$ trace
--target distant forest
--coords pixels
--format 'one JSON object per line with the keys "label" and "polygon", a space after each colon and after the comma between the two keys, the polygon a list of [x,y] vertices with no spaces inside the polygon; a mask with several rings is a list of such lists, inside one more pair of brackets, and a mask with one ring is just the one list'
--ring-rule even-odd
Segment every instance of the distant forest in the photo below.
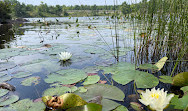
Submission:
{"label": "distant forest", "polygon": [[[22,18],[33,17],[65,17],[67,16],[72,17],[77,16],[75,17],[82,16],[115,16],[113,15],[120,16],[127,16],[127,15],[131,16],[135,16],[136,15],[138,17],[147,16],[144,14],[148,13],[147,15],[151,13],[152,14],[156,14],[158,13],[158,11],[162,5],[163,11],[168,13],[171,12],[169,5],[170,6],[176,6],[177,8],[182,7],[183,9],[187,9],[188,0],[149,0],[151,1],[146,0],[142,0],[141,2],[133,4],[128,4],[124,2],[120,5],[106,5],[102,6],[92,5],[93,6],[87,5],[82,5],[68,6],[62,5],[50,6],[45,3],[41,2],[41,4],[39,5],[30,5],[32,4],[27,5],[23,3],[21,3],[16,0],[3,0],[5,1],[0,1],[0,23],[8,19]],[[184,4],[181,6],[177,4],[181,4],[179,3]]]}
{"label": "distant forest", "polygon": [[121,12],[122,9],[122,13],[125,14],[130,13],[130,5],[129,5],[125,2],[121,5],[115,5],[117,6],[112,5],[106,6],[108,5],[103,6],[91,5],[93,6],[87,5],[82,5],[68,6],[62,5],[50,6],[45,3],[41,2],[41,4],[39,5],[30,5],[32,4],[27,5],[16,0],[3,0],[5,1],[0,1],[0,17],[1,21],[4,19],[17,18],[36,17],[57,17],[76,16],[97,16],[112,15],[113,12],[114,14],[114,10]]}

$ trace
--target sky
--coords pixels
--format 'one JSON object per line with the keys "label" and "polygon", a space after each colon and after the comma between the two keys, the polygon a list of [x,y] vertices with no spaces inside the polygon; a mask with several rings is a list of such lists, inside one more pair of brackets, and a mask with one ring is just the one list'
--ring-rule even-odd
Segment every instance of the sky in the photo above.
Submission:
{"label": "sky", "polygon": [[[125,1],[130,4],[132,3],[136,3],[141,1],[141,0],[16,0],[22,3],[29,4],[38,5],[42,2],[41,1],[45,3],[47,3],[47,5],[64,5],[68,6],[73,5],[92,5],[96,4],[97,5],[113,5],[114,3],[114,1],[116,1],[117,5],[120,5]],[[104,2],[106,1],[106,3]]]}

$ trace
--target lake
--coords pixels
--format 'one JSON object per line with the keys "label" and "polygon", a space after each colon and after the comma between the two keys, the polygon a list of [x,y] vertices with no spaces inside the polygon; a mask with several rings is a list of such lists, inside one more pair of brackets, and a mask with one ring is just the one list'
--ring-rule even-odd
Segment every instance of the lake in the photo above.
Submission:
{"label": "lake", "polygon": [[[113,98],[108,98],[119,102],[114,104],[111,100],[112,107],[105,108],[105,110],[110,110],[115,108],[121,104],[130,110],[134,110],[130,106],[130,102],[137,102],[135,94],[136,87],[134,82],[130,79],[131,82],[125,83],[127,82],[117,81],[121,78],[115,76],[112,67],[119,62],[123,64],[120,68],[124,67],[128,67],[132,70],[134,70],[136,66],[146,63],[155,63],[167,55],[168,59],[167,62],[161,70],[153,75],[151,74],[153,78],[157,79],[157,85],[153,79],[151,85],[138,88],[144,90],[148,87],[149,88],[156,86],[158,88],[163,88],[168,91],[172,92],[171,84],[166,84],[159,82],[157,78],[162,75],[170,75],[174,67],[176,61],[178,49],[174,49],[174,52],[168,52],[169,47],[165,41],[158,43],[154,38],[156,34],[154,33],[150,36],[147,43],[145,43],[145,38],[140,35],[144,32],[142,28],[144,25],[137,21],[119,19],[116,25],[115,20],[107,17],[57,17],[55,18],[25,18],[30,21],[21,24],[5,25],[1,25],[0,42],[0,82],[6,82],[16,87],[16,91],[10,91],[7,95],[17,95],[20,100],[27,99],[35,100],[47,94],[60,94],[58,93],[52,93],[54,90],[45,93],[46,90],[51,88],[64,87],[64,91],[59,89],[56,91],[62,91],[62,93],[74,91],[65,88],[70,88],[69,84],[79,89],[79,87],[86,86],[86,90],[88,84],[92,85],[98,82],[103,85],[107,84],[111,84],[123,92],[124,96],[123,101],[117,98],[112,93]],[[72,58],[68,61],[60,61],[59,53],[64,51],[72,53]],[[177,73],[187,71],[187,62],[182,61],[178,65],[175,71]],[[83,83],[83,81],[90,76],[96,76],[90,79],[87,83]],[[161,49],[156,49],[156,45],[160,45]],[[139,70],[146,73],[146,70]],[[132,79],[138,84],[136,79]],[[153,73],[150,69],[148,72]],[[146,77],[140,76],[141,79]],[[142,82],[140,82],[141,86]]]}

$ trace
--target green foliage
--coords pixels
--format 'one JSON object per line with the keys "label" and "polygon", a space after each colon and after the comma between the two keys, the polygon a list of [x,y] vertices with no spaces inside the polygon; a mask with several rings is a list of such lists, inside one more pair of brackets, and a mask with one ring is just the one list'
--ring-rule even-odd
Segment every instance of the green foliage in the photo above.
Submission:
{"label": "green foliage", "polygon": [[121,6],[121,12],[125,15],[130,13],[131,11],[130,5],[129,5],[125,2],[123,2]]}
{"label": "green foliage", "polygon": [[5,106],[15,102],[19,100],[19,97],[16,95],[12,95],[4,98],[0,98],[0,106]]}
{"label": "green foliage", "polygon": [[51,96],[55,95],[59,96],[67,92],[71,92],[71,89],[67,87],[56,87],[54,88],[50,88],[44,91],[43,96]]}
{"label": "green foliage", "polygon": [[102,100],[98,100],[99,104],[101,102],[102,107],[103,105],[103,111],[108,111],[114,109],[118,106],[121,105],[111,100],[123,101],[125,96],[123,92],[121,90],[114,86],[105,84],[95,84],[93,85],[89,85],[84,87],[87,89],[88,89],[88,91],[84,93],[79,93],[78,91],[74,93],[80,96],[85,100],[87,101],[91,101],[94,99],[92,98],[97,98],[98,96],[102,98]]}
{"label": "green foliage", "polygon": [[112,111],[128,111],[128,110],[125,106],[121,105],[119,106],[115,109]]}
{"label": "green foliage", "polygon": [[43,111],[44,110],[46,106],[45,107],[44,103],[40,102],[35,102],[35,104],[32,100],[28,99],[25,99],[21,100],[13,104],[11,104],[9,108],[13,109],[11,110],[13,111],[17,110],[15,111],[27,111],[25,110],[30,111]]}
{"label": "green foliage", "polygon": [[34,83],[36,86],[39,82],[40,77],[29,77],[25,79],[20,83],[25,86],[30,86]]}
{"label": "green foliage", "polygon": [[171,83],[169,84],[173,83],[172,78],[171,76],[158,76],[161,78],[159,80],[164,83]]}
{"label": "green foliage", "polygon": [[184,72],[180,73],[173,77],[173,83],[172,84],[176,86],[188,86],[188,72]]}
{"label": "green foliage", "polygon": [[10,4],[8,2],[0,1],[0,23],[3,22],[1,23],[6,22],[7,19],[11,19],[10,12],[11,12],[10,8]]}
{"label": "green foliage", "polygon": [[0,89],[0,97],[6,95],[9,91],[5,89]]}
{"label": "green foliage", "polygon": [[47,83],[53,83],[58,82],[64,84],[71,84],[76,83],[80,81],[85,79],[87,76],[85,72],[81,70],[71,69],[67,69],[69,70],[61,70],[56,72],[59,74],[56,74],[54,73],[47,76],[49,77],[43,80]]}
{"label": "green foliage", "polygon": [[142,72],[142,71],[135,70],[135,66],[133,64],[127,63],[121,62],[123,63],[119,63],[115,65],[108,67],[102,68],[106,74],[106,70],[108,73],[112,73],[114,75],[112,76],[113,80],[114,80],[120,84],[123,84],[124,85],[134,80],[135,81],[138,88],[151,88],[157,86],[159,82],[158,78],[157,78],[153,75],[146,72]]}
{"label": "green foliage", "polygon": [[95,84],[96,83],[100,80],[100,77],[98,75],[94,75],[92,76],[88,76],[84,82],[83,85]]}
{"label": "green foliage", "polygon": [[88,103],[88,104],[81,106],[74,107],[67,110],[65,111],[102,111],[102,105],[97,104],[93,103]]}

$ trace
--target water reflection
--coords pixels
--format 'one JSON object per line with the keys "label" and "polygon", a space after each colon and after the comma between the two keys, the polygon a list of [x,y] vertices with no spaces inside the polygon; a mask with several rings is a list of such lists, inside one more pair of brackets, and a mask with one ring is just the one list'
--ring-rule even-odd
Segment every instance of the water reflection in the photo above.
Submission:
{"label": "water reflection", "polygon": [[3,24],[5,25],[0,25],[0,49],[2,49],[10,46],[8,46],[4,44],[8,43],[14,39],[14,34],[12,30],[11,31],[12,25],[8,24]]}
{"label": "water reflection", "polygon": [[72,64],[71,60],[64,61],[60,60],[60,62],[59,60],[60,66],[67,67],[71,65]]}

